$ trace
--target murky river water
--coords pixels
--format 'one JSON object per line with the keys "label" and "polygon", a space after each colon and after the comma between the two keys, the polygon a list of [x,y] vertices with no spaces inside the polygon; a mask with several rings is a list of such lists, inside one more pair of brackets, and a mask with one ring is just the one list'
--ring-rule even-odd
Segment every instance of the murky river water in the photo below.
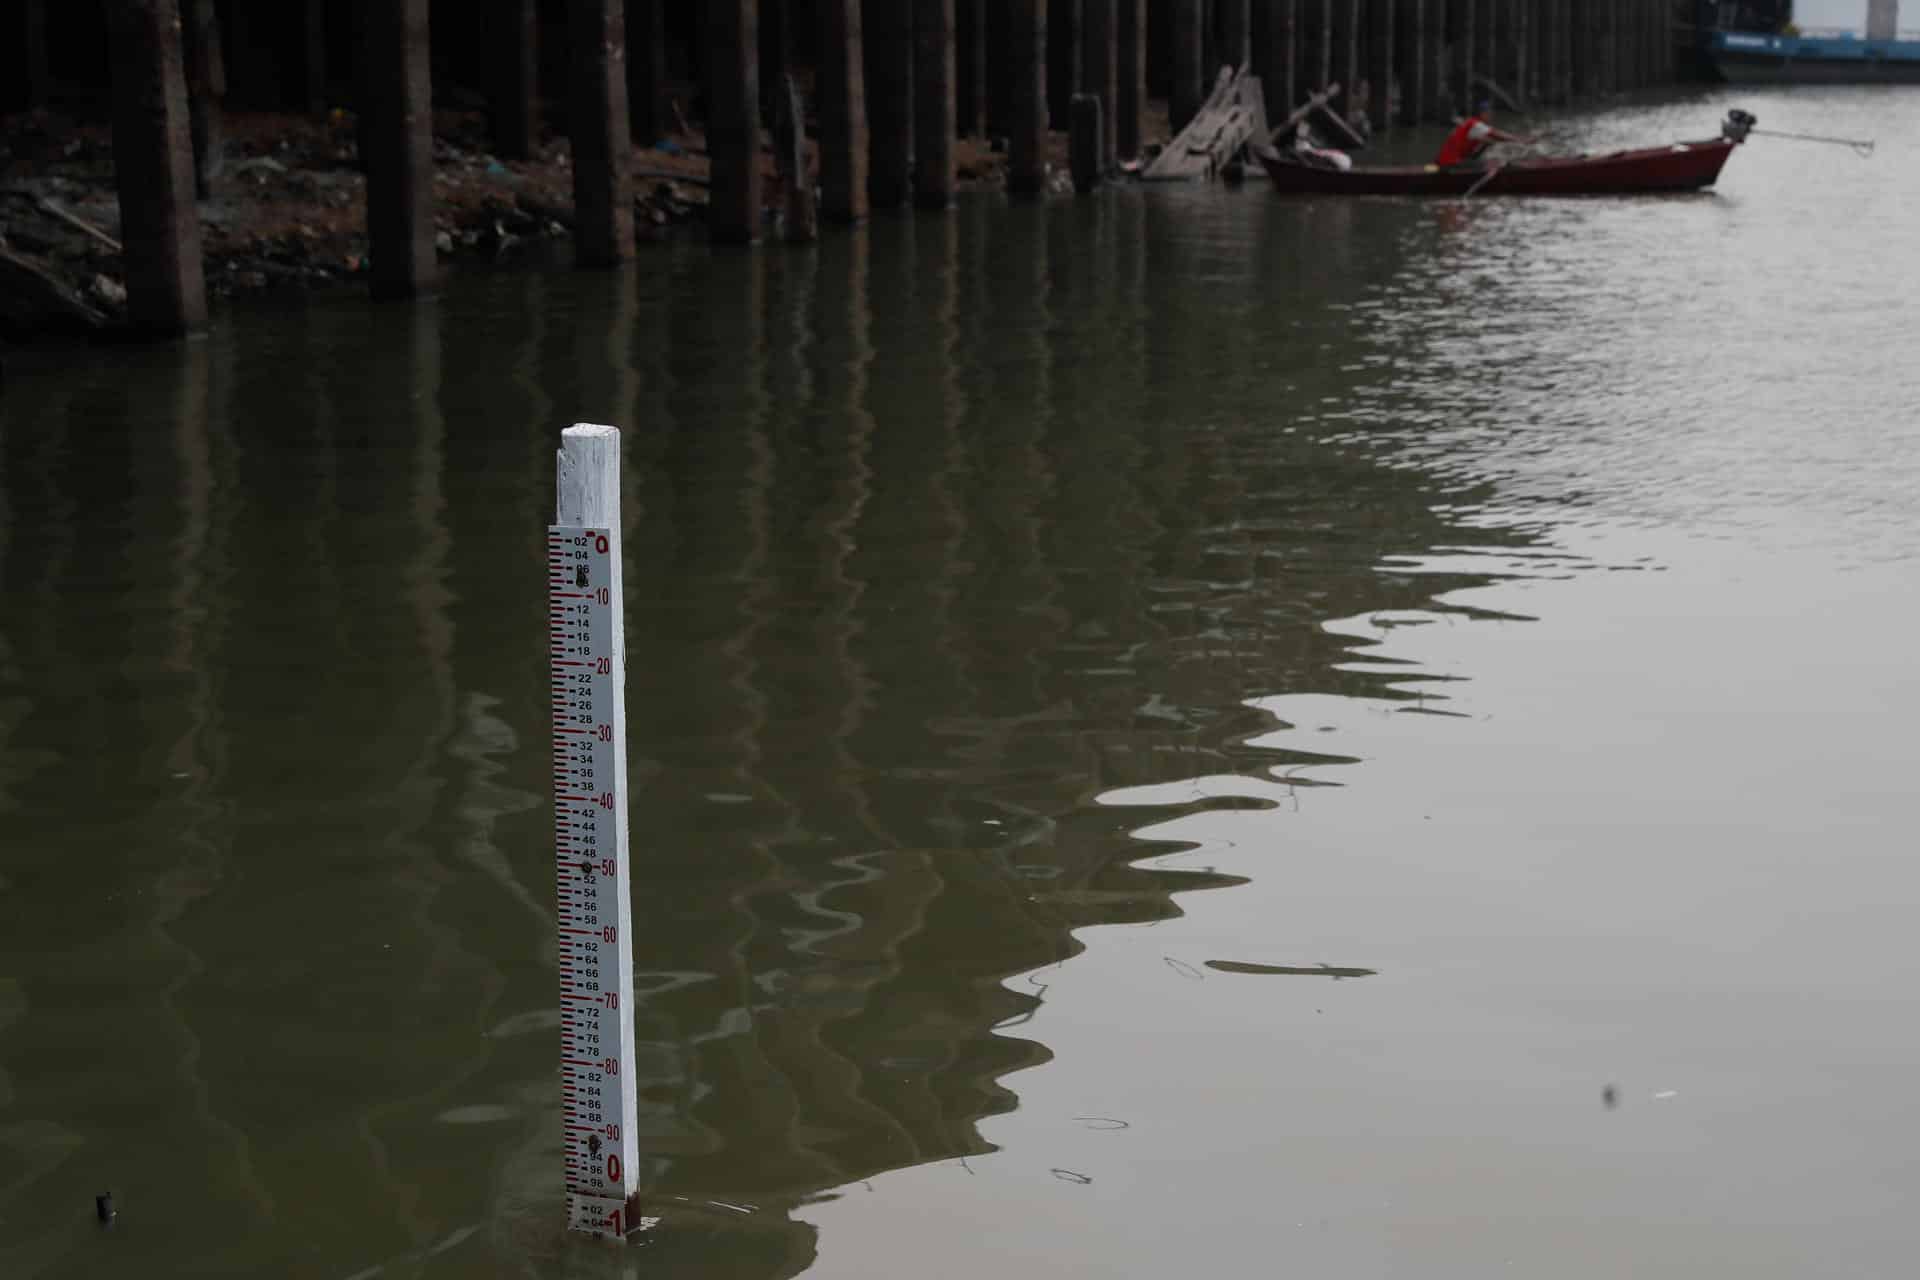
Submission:
{"label": "murky river water", "polygon": [[[1709,132],[1729,104],[1780,128],[1880,136],[1876,157],[1757,138],[1710,198],[1537,203],[1282,203],[1261,189],[1127,192],[1039,209],[972,200],[950,219],[888,220],[810,253],[653,251],[625,278],[520,272],[460,279],[436,305],[243,311],[187,349],[15,358],[0,415],[0,1277],[976,1276],[1723,1277],[1905,1274],[1920,1243],[1913,780],[1920,608],[1920,99],[1899,91],[1755,93],[1634,107],[1557,126],[1570,140],[1621,141]],[[657,1231],[627,1252],[562,1237],[540,554],[558,428],[581,418],[625,425],[642,1144]],[[121,1218],[97,1229],[94,1194],[112,1189]]]}

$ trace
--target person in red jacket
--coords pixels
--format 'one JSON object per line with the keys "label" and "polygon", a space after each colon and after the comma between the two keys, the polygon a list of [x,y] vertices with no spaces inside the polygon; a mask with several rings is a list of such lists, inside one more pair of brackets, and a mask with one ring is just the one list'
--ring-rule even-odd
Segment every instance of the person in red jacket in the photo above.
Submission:
{"label": "person in red jacket", "polygon": [[1506,133],[1493,126],[1493,102],[1485,98],[1476,103],[1474,112],[1456,126],[1447,137],[1434,162],[1440,168],[1475,167],[1487,149],[1494,142],[1532,143],[1532,139]]}

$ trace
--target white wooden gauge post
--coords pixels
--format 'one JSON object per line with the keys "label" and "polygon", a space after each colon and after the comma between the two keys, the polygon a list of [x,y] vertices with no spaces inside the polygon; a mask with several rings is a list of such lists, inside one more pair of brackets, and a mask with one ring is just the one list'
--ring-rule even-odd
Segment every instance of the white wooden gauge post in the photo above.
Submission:
{"label": "white wooden gauge post", "polygon": [[558,455],[556,521],[548,530],[547,555],[550,668],[565,1167],[569,1229],[622,1240],[638,1228],[636,1137],[632,1126],[636,1101],[625,720],[625,686],[618,430],[609,426],[582,424],[565,429]]}

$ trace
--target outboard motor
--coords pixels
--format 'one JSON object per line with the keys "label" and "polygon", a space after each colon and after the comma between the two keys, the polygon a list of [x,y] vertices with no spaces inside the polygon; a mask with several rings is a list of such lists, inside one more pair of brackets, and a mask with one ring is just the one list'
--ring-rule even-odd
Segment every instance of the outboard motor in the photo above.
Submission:
{"label": "outboard motor", "polygon": [[1749,133],[1757,124],[1757,118],[1750,113],[1739,109],[1730,109],[1721,127],[1722,136],[1736,144],[1743,142]]}

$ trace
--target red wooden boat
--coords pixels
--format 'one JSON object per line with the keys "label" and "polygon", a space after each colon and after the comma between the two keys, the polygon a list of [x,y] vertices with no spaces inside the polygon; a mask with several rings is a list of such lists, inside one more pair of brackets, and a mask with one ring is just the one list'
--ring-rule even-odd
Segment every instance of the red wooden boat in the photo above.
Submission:
{"label": "red wooden boat", "polygon": [[1267,148],[1259,155],[1279,193],[1309,195],[1495,196],[1506,195],[1563,196],[1682,192],[1713,186],[1733,149],[1741,143],[1756,120],[1746,112],[1730,112],[1720,137],[1642,149],[1569,156],[1522,156],[1506,162],[1495,160],[1483,167],[1444,169],[1433,166],[1322,167]]}

